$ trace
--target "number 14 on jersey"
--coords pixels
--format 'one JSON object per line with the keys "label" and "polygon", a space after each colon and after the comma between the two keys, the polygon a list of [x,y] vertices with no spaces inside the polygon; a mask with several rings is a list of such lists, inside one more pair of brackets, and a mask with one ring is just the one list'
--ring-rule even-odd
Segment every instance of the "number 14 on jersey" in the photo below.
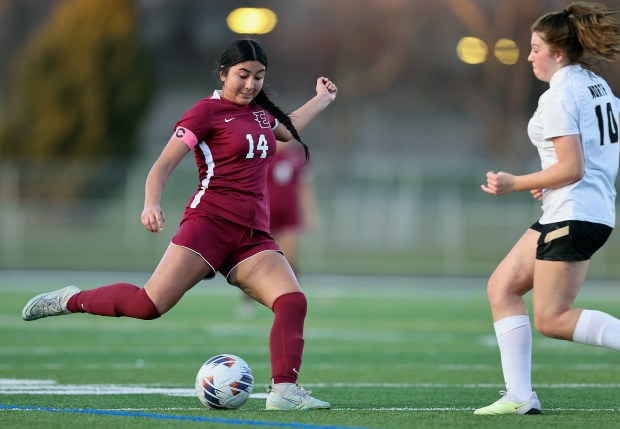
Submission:
{"label": "number 14 on jersey", "polygon": [[250,159],[255,157],[255,151],[262,151],[260,158],[266,158],[268,149],[268,143],[266,138],[264,134],[260,134],[258,142],[255,148],[254,140],[251,134],[246,134],[246,138],[248,142],[249,148],[248,152],[246,155],[246,159]]}
{"label": "number 14 on jersey", "polygon": [[[606,113],[603,113],[602,108],[599,104],[595,107],[595,111],[597,118],[599,127],[600,135],[600,145],[603,146],[605,142],[605,136],[606,128],[608,129],[609,139],[611,143],[618,143],[619,136],[618,129],[618,124],[614,116],[612,108],[611,103],[606,103]],[[605,118],[607,121],[607,127],[605,127]]]}

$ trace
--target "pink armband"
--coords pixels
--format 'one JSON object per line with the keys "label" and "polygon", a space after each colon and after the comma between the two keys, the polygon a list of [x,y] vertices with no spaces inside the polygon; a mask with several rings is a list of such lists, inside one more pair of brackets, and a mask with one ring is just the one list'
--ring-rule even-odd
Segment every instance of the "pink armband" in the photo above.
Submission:
{"label": "pink armband", "polygon": [[183,127],[178,126],[174,132],[173,136],[179,139],[191,149],[195,147],[198,142],[197,138],[193,132]]}

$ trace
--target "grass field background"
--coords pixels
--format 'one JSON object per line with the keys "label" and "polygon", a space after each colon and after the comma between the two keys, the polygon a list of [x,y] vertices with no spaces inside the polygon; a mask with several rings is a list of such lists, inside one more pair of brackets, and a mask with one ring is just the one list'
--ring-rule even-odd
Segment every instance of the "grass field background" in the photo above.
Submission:
{"label": "grass field background", "polygon": [[[272,319],[271,311],[257,306],[251,319],[239,318],[236,311],[240,295],[236,289],[225,284],[222,278],[199,284],[170,312],[156,321],[106,318],[79,314],[28,322],[21,321],[20,309],[33,294],[73,284],[84,289],[125,280],[142,285],[148,275],[140,273],[0,271],[0,427],[13,428],[187,428],[274,427],[297,428],[488,428],[495,427],[552,428],[617,428],[620,420],[620,353],[550,339],[534,334],[533,382],[544,409],[542,416],[473,416],[473,409],[494,402],[503,386],[500,362],[485,295],[485,280],[452,278],[309,276],[301,279],[309,300],[304,361],[299,382],[316,396],[331,403],[333,410],[302,412],[270,412],[263,410],[269,377],[268,337]],[[254,396],[238,411],[217,411],[204,408],[193,394],[194,375],[205,360],[218,353],[238,354],[251,365],[255,379]],[[588,280],[578,301],[579,305],[620,315],[620,296],[616,283]]]}

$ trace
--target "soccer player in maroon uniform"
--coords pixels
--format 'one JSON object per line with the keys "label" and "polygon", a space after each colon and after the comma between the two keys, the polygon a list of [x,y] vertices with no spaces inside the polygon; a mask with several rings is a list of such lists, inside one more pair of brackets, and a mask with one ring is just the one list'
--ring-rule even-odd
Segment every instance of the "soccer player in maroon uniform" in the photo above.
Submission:
{"label": "soccer player in maroon uniform", "polygon": [[317,79],[315,96],[289,116],[271,102],[262,89],[269,60],[262,46],[254,40],[238,40],[231,43],[221,56],[219,73],[223,88],[197,103],[176,123],[173,134],[151,169],[146,180],[144,208],[140,219],[147,230],[156,233],[163,229],[165,217],[159,202],[167,179],[183,158],[193,149],[199,171],[200,185],[188,202],[179,228],[153,274],[143,288],[127,283],[119,283],[83,291],[73,286],[36,296],[27,303],[22,312],[23,319],[28,320],[79,312],[116,317],[124,316],[147,320],[158,318],[173,307],[187,291],[204,278],[212,278],[219,271],[227,281],[273,311],[275,315],[269,341],[272,372],[272,383],[266,409],[300,409],[329,408],[330,404],[313,397],[296,383],[301,363],[304,343],[303,328],[307,307],[306,299],[289,264],[269,233],[269,212],[267,190],[267,169],[276,148],[276,138],[282,141],[301,140],[298,134],[336,98],[337,87],[329,79],[322,77]]}

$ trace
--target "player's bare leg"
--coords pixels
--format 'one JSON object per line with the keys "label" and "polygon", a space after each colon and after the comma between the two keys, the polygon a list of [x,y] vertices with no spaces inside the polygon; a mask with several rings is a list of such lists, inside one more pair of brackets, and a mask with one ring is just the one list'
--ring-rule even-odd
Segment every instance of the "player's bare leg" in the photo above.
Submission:
{"label": "player's bare leg", "polygon": [[22,311],[22,317],[27,321],[79,312],[112,317],[124,316],[146,320],[157,318],[172,308],[187,291],[212,271],[208,264],[193,251],[170,244],[154,273],[143,288],[127,283],[118,283],[83,291],[73,286],[38,295],[30,300]]}
{"label": "player's bare leg", "polygon": [[540,232],[528,229],[498,266],[489,280],[487,291],[493,317],[495,331],[501,355],[502,368],[507,390],[499,393],[503,396],[491,405],[476,410],[474,414],[536,414],[541,412],[540,403],[531,385],[531,358],[532,336],[529,318],[523,296],[533,288],[536,246]]}
{"label": "player's bare leg", "polygon": [[539,332],[548,337],[572,341],[576,325],[582,310],[572,306],[585,280],[589,264],[588,260],[574,262],[537,260],[535,273],[533,297],[533,310],[535,326]]}
{"label": "player's bare leg", "polygon": [[271,309],[274,301],[282,295],[295,292],[302,292],[294,273],[284,256],[280,252],[272,251],[263,251],[245,260],[235,267],[228,276],[228,281],[239,288],[253,299]]}
{"label": "player's bare leg", "polygon": [[182,297],[187,292],[201,280],[213,273],[211,267],[196,253],[186,248],[170,244],[151,277],[144,286],[146,292],[156,306],[159,312],[163,314],[172,308]]}

